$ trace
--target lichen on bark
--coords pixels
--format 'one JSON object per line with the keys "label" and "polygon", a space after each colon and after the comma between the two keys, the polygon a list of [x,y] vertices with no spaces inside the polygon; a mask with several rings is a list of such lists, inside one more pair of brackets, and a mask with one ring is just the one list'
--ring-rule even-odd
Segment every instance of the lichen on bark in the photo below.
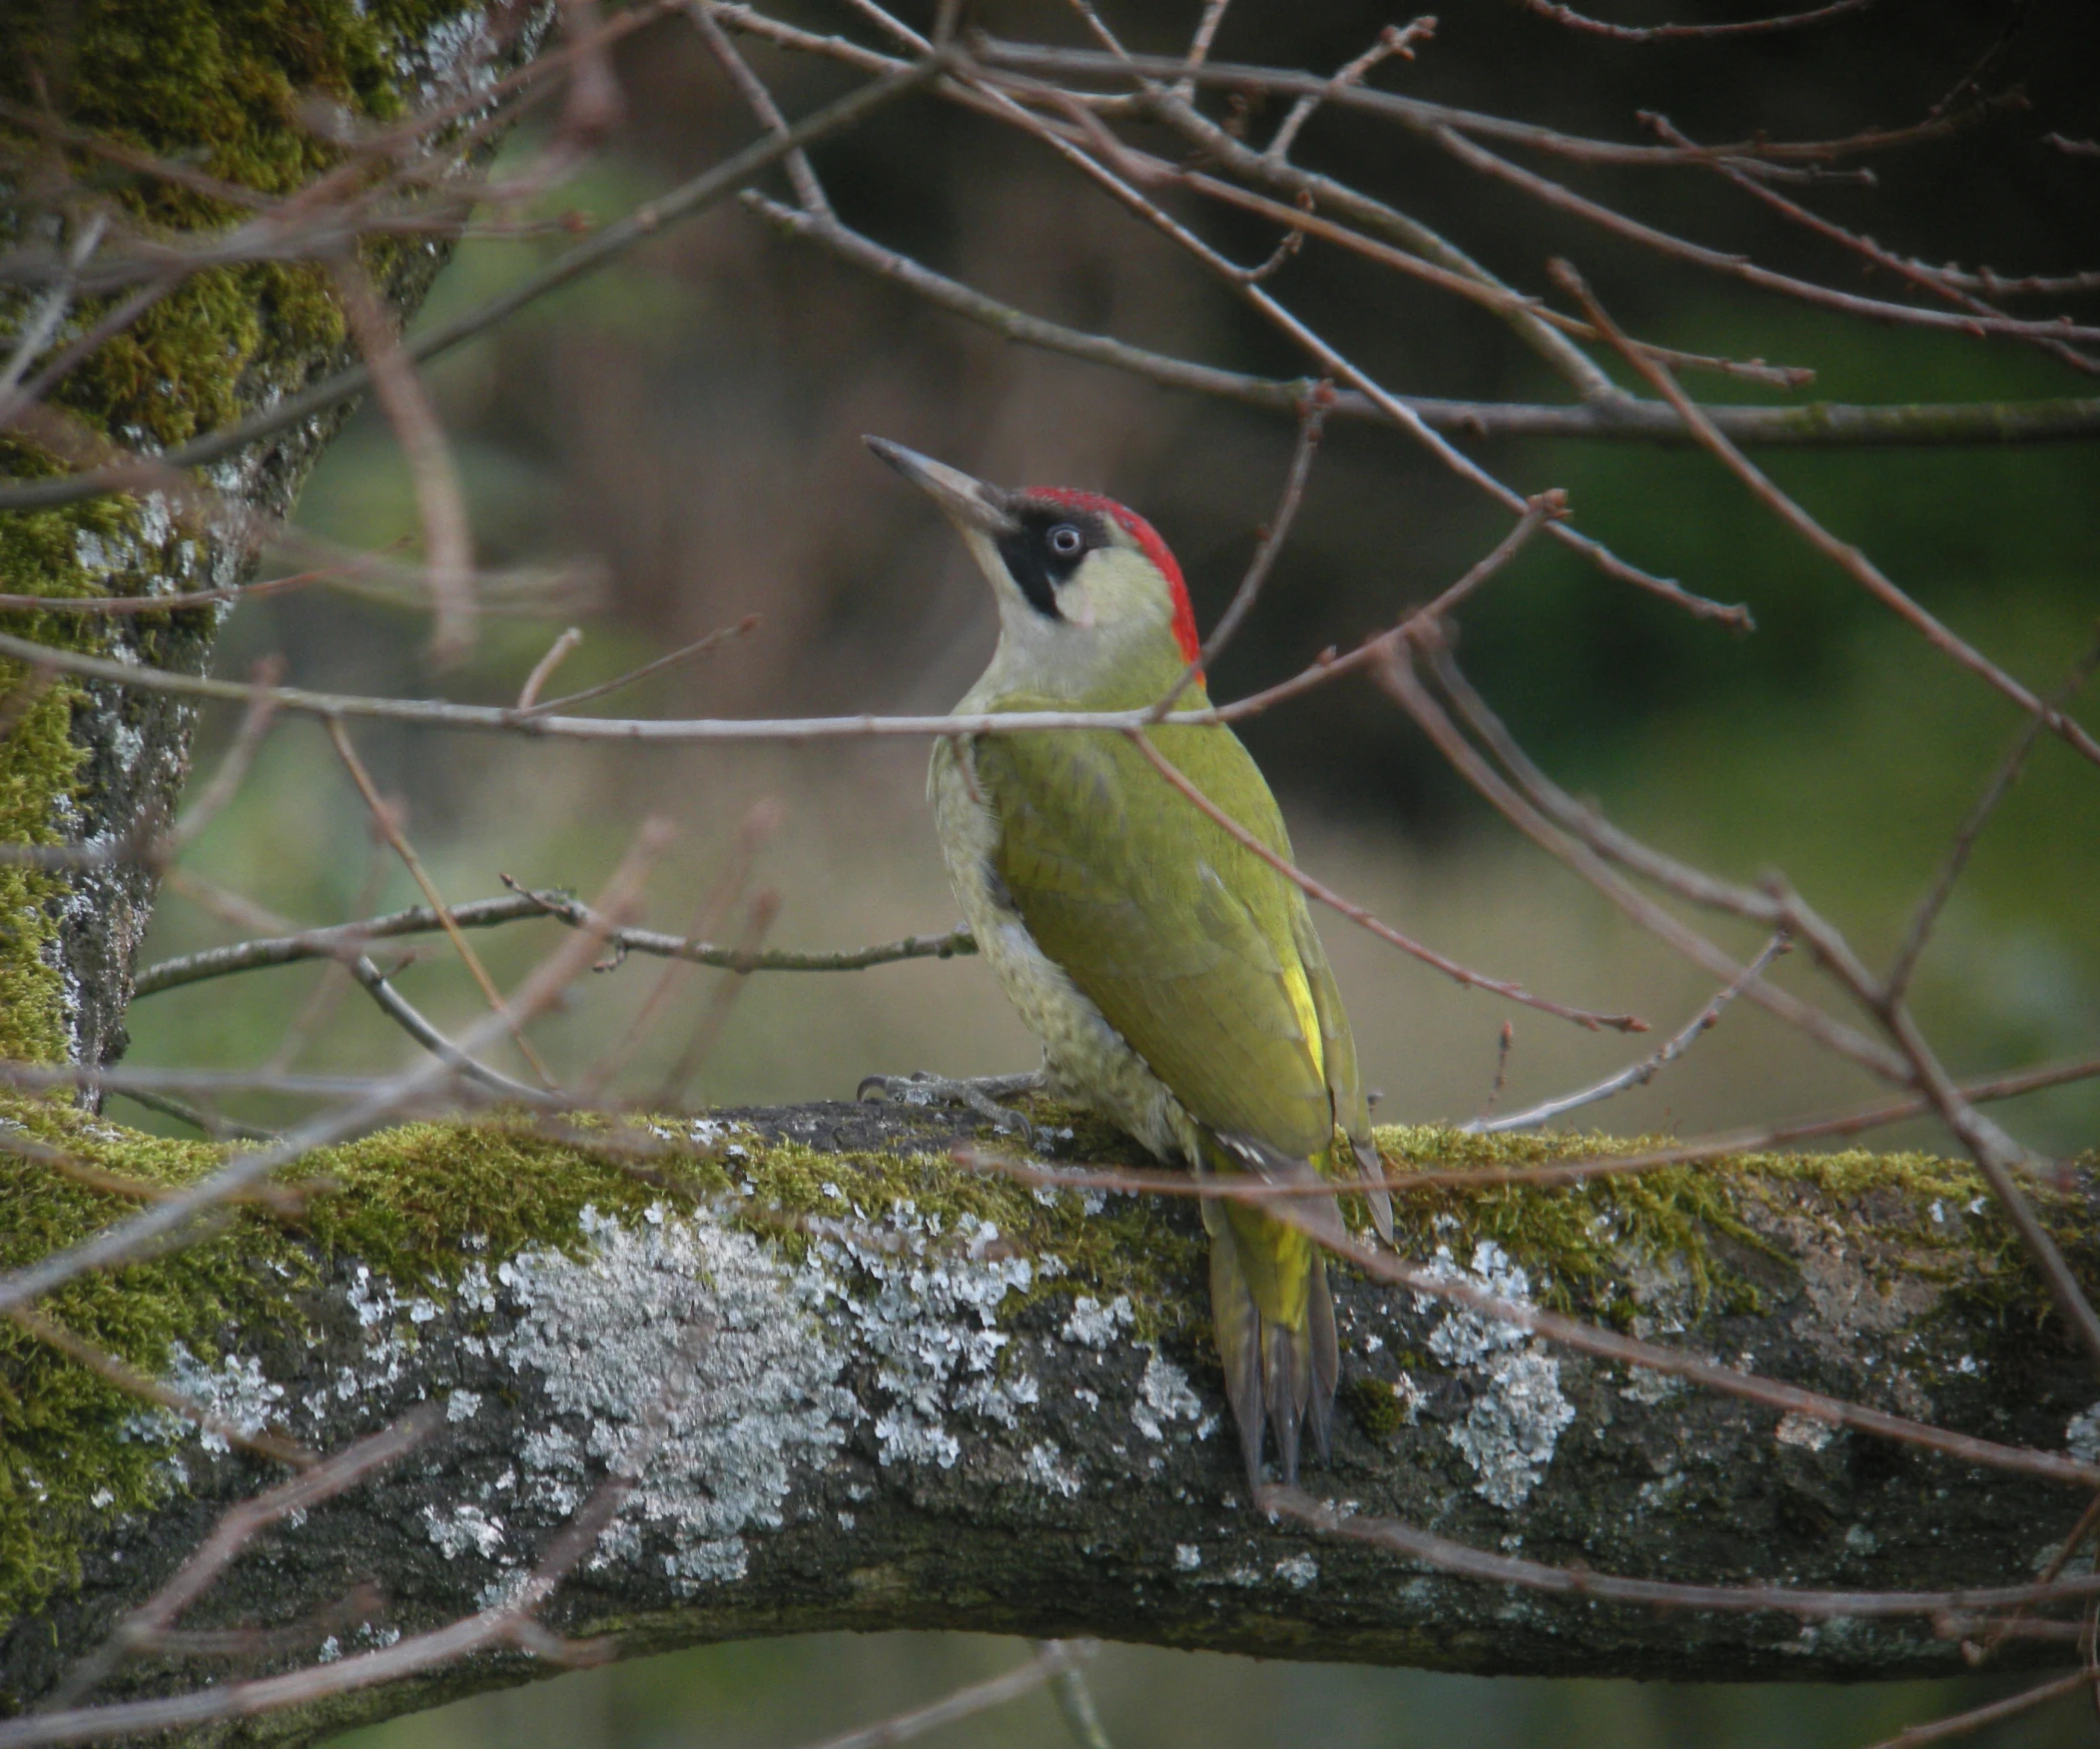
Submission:
{"label": "lichen on bark", "polygon": [[[551,1614],[563,1630],[618,1633],[623,1651],[822,1626],[963,1626],[1497,1671],[1847,1677],[1952,1671],[1959,1653],[1922,1623],[1660,1616],[1483,1589],[1313,1538],[1250,1511],[1208,1338],[1200,1225],[1185,1201],[1036,1191],[950,1162],[973,1119],[858,1105],[607,1123],[601,1145],[547,1140],[506,1121],[403,1126],[301,1165],[333,1185],[290,1224],[252,1207],[206,1245],[55,1296],[57,1319],[242,1416],[332,1449],[421,1399],[447,1406],[428,1448],[298,1529],[298,1559],[242,1567],[199,1620],[290,1620],[322,1601],[326,1574],[374,1572],[397,1604],[340,1639],[346,1654],[502,1597],[621,1450],[698,1327],[697,1395],[621,1520]],[[2077,1513],[2076,1497],[1542,1347],[1513,1330],[1338,1271],[1345,1400],[1332,1463],[1307,1470],[1314,1488],[1491,1547],[1661,1576],[1918,1587],[2017,1577]],[[1927,1156],[1755,1157],[1588,1186],[1402,1196],[1402,1253],[1518,1295],[1814,1387],[2011,1441],[2060,1447],[2095,1392],[1969,1169]],[[58,1356],[9,1338],[0,1377],[34,1436],[11,1441],[0,1570],[16,1625],[0,1642],[0,1687],[32,1697],[267,1470],[164,1422],[142,1432],[137,1406]],[[106,1169],[177,1180],[209,1170],[215,1150],[126,1134],[51,1102],[18,1102],[12,1120]],[[110,1219],[123,1204],[22,1159],[7,1168],[8,1262],[47,1251]],[[1544,1162],[1611,1144],[1600,1138],[1485,1140],[1427,1128],[1380,1132],[1396,1168]],[[530,1671],[496,1657],[314,1715],[334,1727]],[[1075,1113],[1034,1113],[1059,1159],[1135,1161],[1127,1144]],[[2092,1279],[2091,1167],[2048,1217]],[[181,1675],[144,1665],[144,1687]]]}

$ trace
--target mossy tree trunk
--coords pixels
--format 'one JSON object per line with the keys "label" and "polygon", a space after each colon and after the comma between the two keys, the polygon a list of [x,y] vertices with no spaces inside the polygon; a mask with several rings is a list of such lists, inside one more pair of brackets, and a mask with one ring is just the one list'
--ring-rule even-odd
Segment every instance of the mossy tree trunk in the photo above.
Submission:
{"label": "mossy tree trunk", "polygon": [[[622,1656],[724,1638],[830,1628],[957,1627],[1503,1673],[1844,1679],[1959,1673],[1962,1652],[1923,1618],[1821,1620],[1626,1608],[1460,1580],[1264,1517],[1251,1507],[1208,1333],[1201,1228],[1186,1203],[1037,1193],[951,1165],[954,1123],[888,1107],[823,1105],[633,1127],[654,1183],[591,1153],[500,1130],[411,1126],[314,1161],[341,1186],[292,1228],[255,1213],[210,1245],[59,1296],[52,1314],[161,1368],[227,1418],[334,1450],[420,1403],[444,1408],[421,1447],[248,1556],[185,1625],[316,1621],[301,1663],[331,1634],[346,1661],[489,1605],[521,1581],[693,1355],[690,1387],[628,1505],[545,1618],[565,1633],[613,1635]],[[1332,1459],[1305,1472],[1315,1492],[1497,1552],[1678,1580],[1910,1590],[2025,1580],[2079,1515],[2083,1495],[1550,1349],[1504,1326],[1339,1271],[1343,1384]],[[1584,1187],[1403,1196],[1401,1246],[1521,1300],[1560,1307],[1772,1376],[2015,1444],[2089,1443],[2095,1387],[1971,1172],[1924,1156],[1750,1159]],[[223,1508],[281,1473],[139,1407],[17,1335],[7,1362],[24,1425],[0,1549],[0,1691],[30,1704],[192,1549]],[[240,1728],[239,1740],[294,1742],[547,1668],[504,1653]],[[22,1105],[15,1115],[105,1168],[185,1180],[210,1167],[207,1148],[107,1140],[81,1113]],[[1417,1165],[1547,1159],[1555,1147],[1390,1130],[1381,1143]],[[110,1215],[113,1199],[54,1180],[35,1243]],[[2049,1213],[2091,1280],[2092,1179]],[[1119,1144],[1080,1118],[1045,1113],[1057,1153],[1097,1161]],[[108,1696],[196,1686],[197,1669],[144,1662]],[[368,1579],[386,1599],[329,1622],[320,1613]],[[2011,1641],[2005,1668],[2063,1658],[2066,1645]]]}
{"label": "mossy tree trunk", "polygon": [[[0,9],[0,94],[23,110],[46,105],[71,126],[271,197],[304,187],[339,154],[298,118],[302,102],[329,100],[362,124],[389,121],[452,93],[455,79],[536,39],[539,12],[483,0],[313,0],[291,7],[268,0],[33,0]],[[273,261],[192,275],[64,381],[51,402],[90,435],[149,451],[228,424],[347,364],[344,324],[321,266]],[[0,659],[0,697],[36,698],[0,743],[0,842],[110,846],[167,816],[187,775],[195,710],[166,696],[63,680],[26,695],[21,667]],[[0,866],[0,1058],[99,1065],[122,1055],[131,978],[158,884],[151,868],[134,858],[75,872]],[[0,592],[54,596],[141,595],[240,584],[253,577],[259,554],[252,521],[194,513],[156,493],[0,515]],[[150,175],[122,176],[88,153],[60,155],[25,129],[0,126],[15,173],[0,244],[71,247],[96,208],[112,209],[118,225],[191,240],[255,215]],[[222,608],[104,618],[17,612],[0,614],[6,630],[194,673],[208,665]],[[237,511],[280,518],[341,421],[342,414],[299,424],[207,470],[210,483]],[[444,258],[441,246],[420,242],[366,252],[395,316],[412,315]],[[62,470],[58,457],[18,434],[0,433],[0,471],[21,476]],[[19,289],[0,296],[0,358],[44,295]],[[116,300],[81,300],[59,335],[79,335]],[[69,200],[50,205],[51,184],[74,181]]]}

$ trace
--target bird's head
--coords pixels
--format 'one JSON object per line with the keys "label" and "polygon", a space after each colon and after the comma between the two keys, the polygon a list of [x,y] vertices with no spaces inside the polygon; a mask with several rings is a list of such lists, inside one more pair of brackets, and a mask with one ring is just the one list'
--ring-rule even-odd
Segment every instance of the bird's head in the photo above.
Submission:
{"label": "bird's head", "polygon": [[1001,648],[995,662],[1013,688],[1105,705],[1126,692],[1142,703],[1172,683],[1200,651],[1194,617],[1179,567],[1163,540],[1141,516],[1109,498],[1073,488],[998,487],[888,440],[869,437],[869,447],[933,497],[960,533],[993,587],[1002,622]]}

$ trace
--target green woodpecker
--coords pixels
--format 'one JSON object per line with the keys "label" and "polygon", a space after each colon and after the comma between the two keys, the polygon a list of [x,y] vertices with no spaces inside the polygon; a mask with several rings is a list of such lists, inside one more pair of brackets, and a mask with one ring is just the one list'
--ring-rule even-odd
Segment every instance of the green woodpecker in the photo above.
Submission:
{"label": "green woodpecker", "polygon": [[[1168,784],[1120,731],[1059,730],[941,739],[932,758],[929,795],[956,895],[983,955],[1043,1049],[1044,1086],[1098,1111],[1162,1159],[1184,1161],[1197,1175],[1308,1183],[1354,1171],[1382,1179],[1349,1023],[1301,891]],[[1081,490],[998,488],[901,446],[871,437],[873,450],[929,493],[955,525],[995,592],[1002,630],[993,660],[956,712],[1119,711],[1151,705],[1181,679],[1200,647],[1177,562],[1149,524],[1121,504]],[[1339,1365],[1334,1316],[1319,1245],[1254,1202],[1204,1200],[1215,1334],[1251,1486],[1259,1489],[1266,1421],[1285,1481],[1294,1480],[1303,1424],[1324,1457]],[[1284,859],[1291,851],[1276,802],[1251,757],[1227,726],[1162,724],[1148,731],[1156,748],[1226,815]],[[1300,1220],[1337,1238],[1342,1230],[1332,1195],[1291,1200]],[[1208,707],[1199,674],[1181,696],[1180,709]],[[1373,1190],[1376,1224],[1390,1238],[1390,1204]]]}

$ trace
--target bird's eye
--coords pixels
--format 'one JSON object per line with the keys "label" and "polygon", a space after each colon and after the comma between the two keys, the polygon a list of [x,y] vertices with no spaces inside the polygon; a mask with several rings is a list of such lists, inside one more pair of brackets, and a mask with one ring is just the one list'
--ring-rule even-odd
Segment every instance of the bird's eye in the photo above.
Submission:
{"label": "bird's eye", "polygon": [[1083,534],[1077,526],[1069,523],[1062,523],[1054,526],[1048,533],[1048,543],[1051,552],[1061,558],[1068,558],[1078,555],[1084,544]]}

